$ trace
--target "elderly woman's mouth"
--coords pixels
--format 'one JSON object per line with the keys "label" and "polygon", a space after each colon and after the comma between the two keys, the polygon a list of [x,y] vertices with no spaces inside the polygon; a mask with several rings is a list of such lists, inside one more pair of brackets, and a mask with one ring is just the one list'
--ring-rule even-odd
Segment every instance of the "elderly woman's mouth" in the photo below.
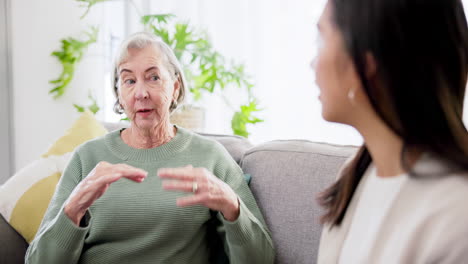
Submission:
{"label": "elderly woman's mouth", "polygon": [[150,115],[154,112],[154,109],[141,109],[137,111],[137,115],[141,116],[142,117],[146,117]]}

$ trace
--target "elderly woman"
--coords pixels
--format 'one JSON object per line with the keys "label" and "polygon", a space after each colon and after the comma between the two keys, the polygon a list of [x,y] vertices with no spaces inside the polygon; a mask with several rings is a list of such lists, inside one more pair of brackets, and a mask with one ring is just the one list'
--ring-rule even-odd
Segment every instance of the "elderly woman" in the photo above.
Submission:
{"label": "elderly woman", "polygon": [[169,115],[184,98],[185,84],[181,68],[171,49],[152,35],[145,33],[137,33],[124,42],[116,63],[116,80],[115,91],[117,95],[116,110],[125,112],[132,122],[129,128],[112,132],[101,138],[88,142],[77,149],[61,179],[36,237],[29,247],[26,257],[26,263],[184,263],[205,263],[216,262],[215,257],[225,252],[231,263],[273,263],[274,251],[271,239],[260,211],[238,165],[221,145],[170,123]]}

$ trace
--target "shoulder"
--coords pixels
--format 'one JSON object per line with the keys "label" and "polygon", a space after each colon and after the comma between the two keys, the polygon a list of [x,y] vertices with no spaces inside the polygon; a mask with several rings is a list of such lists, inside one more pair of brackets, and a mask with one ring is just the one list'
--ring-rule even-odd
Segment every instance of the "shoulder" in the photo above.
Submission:
{"label": "shoulder", "polygon": [[409,176],[408,187],[415,195],[420,195],[420,199],[428,204],[432,204],[431,208],[437,210],[439,206],[442,208],[452,207],[464,204],[468,199],[468,171],[459,170],[458,172],[454,172],[454,167],[449,165],[445,162],[431,154],[425,154],[417,163],[413,168],[414,175]]}
{"label": "shoulder", "polygon": [[[425,205],[429,206],[435,210],[453,210],[457,208],[466,208],[466,204],[468,200],[468,173],[458,173],[441,176],[433,179],[411,179],[412,184],[421,196],[422,200],[425,201]],[[462,210],[462,213],[468,217],[468,210]]]}
{"label": "shoulder", "polygon": [[433,154],[425,153],[413,168],[413,175],[408,177],[407,192],[406,190],[407,195],[414,196],[414,200],[420,200],[422,205],[426,205],[434,210],[453,208],[457,206],[465,205],[466,201],[468,201],[468,171],[458,170],[458,172],[454,172],[455,168]]}
{"label": "shoulder", "polygon": [[223,145],[217,141],[213,139],[207,137],[184,129],[184,133],[185,133],[191,137],[191,147],[197,150],[202,152],[207,155],[211,154],[223,156],[228,155],[227,151]]}
{"label": "shoulder", "polygon": [[202,156],[205,161],[209,161],[210,165],[207,167],[210,167],[214,175],[226,182],[230,182],[238,178],[242,179],[242,171],[234,159],[220,142],[202,135],[189,131],[185,130],[184,133],[190,133],[191,138],[189,147],[191,152],[195,152],[198,156]]}
{"label": "shoulder", "polygon": [[468,218],[468,210],[466,210],[468,199],[468,173],[455,173],[427,179],[423,178],[411,178],[408,182],[407,186],[401,191],[399,209],[406,209],[399,212],[406,212],[408,220],[412,219],[419,223],[418,225],[424,230],[426,236],[439,241],[456,242],[461,234],[468,237],[468,225],[465,223]]}
{"label": "shoulder", "polygon": [[[440,263],[449,256],[448,251],[456,258],[461,257],[465,258],[468,257],[468,246],[465,242],[468,235],[468,225],[465,223],[468,218],[468,210],[466,210],[468,199],[468,173],[459,173],[442,176],[438,179],[410,179],[411,188],[406,190],[406,197],[411,196],[412,200],[420,202],[414,203],[411,210],[405,210],[407,215],[405,222],[417,224],[419,232],[414,231],[420,236],[420,243],[418,247],[421,251],[426,252],[429,258],[427,262],[431,263],[436,262]],[[450,261],[446,263],[458,263]],[[406,203],[410,202],[406,199]],[[403,206],[399,209],[404,209]]]}

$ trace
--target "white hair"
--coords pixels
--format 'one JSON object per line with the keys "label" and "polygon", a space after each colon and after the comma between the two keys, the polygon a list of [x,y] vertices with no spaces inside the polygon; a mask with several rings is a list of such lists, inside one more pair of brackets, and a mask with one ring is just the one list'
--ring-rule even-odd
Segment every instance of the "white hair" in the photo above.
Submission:
{"label": "white hair", "polygon": [[156,47],[164,56],[164,62],[169,72],[174,79],[179,81],[179,94],[175,106],[171,105],[171,112],[176,109],[177,105],[179,105],[183,102],[185,95],[186,83],[182,68],[172,49],[167,44],[150,32],[139,32],[129,36],[128,38],[124,40],[117,54],[114,66],[113,88],[117,100],[114,106],[114,111],[119,114],[123,113],[118,97],[119,89],[119,77],[118,68],[124,61],[128,59],[130,49],[135,49],[140,50],[150,46]]}

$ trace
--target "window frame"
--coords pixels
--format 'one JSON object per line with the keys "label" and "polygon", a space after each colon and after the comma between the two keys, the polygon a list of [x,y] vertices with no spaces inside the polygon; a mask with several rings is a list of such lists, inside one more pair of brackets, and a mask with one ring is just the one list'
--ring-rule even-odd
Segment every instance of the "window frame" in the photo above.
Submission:
{"label": "window frame", "polygon": [[13,173],[14,168],[13,164],[14,160],[13,152],[13,134],[12,132],[13,124],[11,108],[12,104],[11,75],[11,43],[10,45],[11,27],[10,19],[11,13],[11,5],[10,0],[1,0],[0,3],[0,120],[2,129],[0,129],[0,156],[0,167],[2,172],[0,174],[0,184],[3,184]]}

